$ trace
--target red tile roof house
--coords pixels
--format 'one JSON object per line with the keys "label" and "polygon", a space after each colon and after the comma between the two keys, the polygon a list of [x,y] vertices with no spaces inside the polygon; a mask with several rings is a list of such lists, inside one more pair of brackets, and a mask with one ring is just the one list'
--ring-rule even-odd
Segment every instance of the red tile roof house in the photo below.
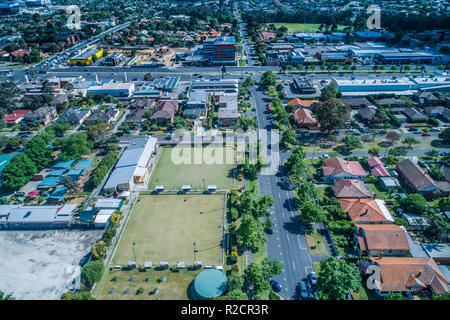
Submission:
{"label": "red tile roof house", "polygon": [[408,294],[418,293],[425,290],[430,290],[434,295],[439,295],[450,291],[448,287],[449,282],[438,266],[434,259],[428,257],[420,258],[396,257],[381,257],[370,259],[372,265],[376,267],[372,280],[375,292],[380,296],[384,296],[391,292],[398,293],[410,293]]}
{"label": "red tile roof house", "polygon": [[18,123],[22,121],[25,114],[29,113],[32,110],[19,109],[17,110],[3,118],[2,121],[6,123],[8,125],[13,125]]}
{"label": "red tile roof house", "polygon": [[385,167],[381,160],[377,157],[369,157],[367,161],[371,171],[372,175],[373,175],[378,178],[378,177],[382,177],[391,176],[387,169]]}
{"label": "red tile roof house", "polygon": [[431,199],[448,196],[450,191],[450,183],[443,181],[436,181],[432,178],[416,163],[408,159],[396,164],[396,170],[400,176],[407,185],[411,191],[419,193],[423,195],[426,199]]}
{"label": "red tile roof house", "polygon": [[271,32],[261,31],[263,32],[259,32],[258,35],[261,41],[268,41],[272,39],[275,39],[276,37],[277,36],[273,33]]}
{"label": "red tile roof house", "polygon": [[312,114],[311,110],[307,109],[296,109],[291,116],[292,121],[294,121],[297,127],[303,127],[301,128],[310,127],[317,127],[318,123],[314,116]]}
{"label": "red tile roof house", "polygon": [[338,200],[342,210],[348,214],[350,219],[357,225],[362,224],[390,224],[394,223],[394,219],[389,212],[384,201],[380,199],[364,198],[341,198]]}
{"label": "red tile roof house", "polygon": [[340,179],[335,181],[335,185],[332,188],[337,199],[338,198],[372,198],[373,194],[363,181],[352,179],[351,180],[345,179]]}
{"label": "red tile roof house", "polygon": [[386,256],[409,256],[410,247],[408,241],[405,229],[393,224],[373,224],[369,225],[357,225],[357,232],[355,235],[355,241],[359,255],[367,255],[373,257],[382,254]]}
{"label": "red tile roof house", "polygon": [[322,169],[325,180],[329,182],[333,182],[339,179],[353,179],[364,180],[367,174],[364,170],[361,165],[358,161],[347,161],[339,157],[336,157],[325,160]]}
{"label": "red tile roof house", "polygon": [[178,102],[169,100],[165,100],[167,101],[160,101],[155,108],[155,110],[152,115],[151,114],[150,120],[158,122],[164,122],[172,124],[173,122],[174,116],[175,114],[178,110]]}

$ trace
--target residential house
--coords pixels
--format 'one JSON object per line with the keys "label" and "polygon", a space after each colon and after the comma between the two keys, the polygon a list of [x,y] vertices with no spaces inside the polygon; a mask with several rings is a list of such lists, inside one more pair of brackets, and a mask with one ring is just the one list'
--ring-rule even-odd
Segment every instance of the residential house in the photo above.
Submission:
{"label": "residential house", "polygon": [[258,33],[258,36],[261,41],[267,42],[271,40],[276,38],[276,35],[274,33],[265,31],[262,31]]}
{"label": "residential house", "polygon": [[438,102],[439,104],[439,99],[431,93],[426,91],[417,91],[414,95],[413,97],[422,105],[436,105]]}
{"label": "residential house", "polygon": [[113,124],[116,122],[120,115],[120,110],[116,108],[108,108],[105,110],[97,109],[93,111],[89,117],[90,118],[87,118],[86,122],[92,122],[99,121],[104,123]]}
{"label": "residential house", "polygon": [[341,208],[344,212],[348,213],[350,219],[356,224],[391,224],[395,222],[392,216],[389,212],[384,201],[380,199],[366,198],[340,198],[338,200]]}
{"label": "residential house", "polygon": [[218,103],[219,107],[218,112],[218,124],[221,126],[228,126],[236,124],[240,116],[238,109],[237,94],[223,94],[218,97]]}
{"label": "residential house", "polygon": [[299,109],[306,108],[304,109],[314,110],[315,106],[320,102],[317,100],[304,100],[297,98],[293,98],[295,99],[291,99],[288,103],[288,105],[292,106],[295,109]]}
{"label": "residential house", "polygon": [[322,167],[323,174],[326,181],[333,182],[339,179],[355,179],[364,180],[367,174],[364,170],[361,165],[358,161],[348,161],[343,159],[339,157],[333,157],[335,158],[326,159]]}
{"label": "residential house", "polygon": [[378,179],[379,182],[382,189],[385,190],[397,190],[401,189],[401,187],[399,182],[396,178],[392,177],[387,177],[380,176]]}
{"label": "residential house", "polygon": [[367,255],[373,257],[382,254],[386,256],[405,256],[409,255],[410,248],[405,229],[394,224],[372,224],[368,225],[358,225],[356,229],[355,240],[359,255]]}
{"label": "residential house", "polygon": [[335,185],[332,186],[333,191],[337,199],[338,198],[372,198],[373,194],[367,185],[363,181],[359,180],[351,179],[352,180],[344,179],[335,180]]}
{"label": "residential house", "polygon": [[308,128],[312,127],[316,127],[318,126],[318,122],[312,114],[311,110],[302,108],[303,109],[296,109],[291,116],[291,118],[295,123],[297,127]]}
{"label": "residential house", "polygon": [[[406,118],[408,122],[416,123],[417,122],[426,122],[428,121],[428,117],[424,115],[415,109],[414,108],[406,107],[400,107],[398,108],[391,108],[390,111],[394,114],[402,114],[407,117]],[[398,118],[397,115],[396,118]]]}
{"label": "residential house", "polygon": [[190,92],[183,114],[183,116],[191,119],[195,119],[199,117],[205,117],[211,104],[211,94],[205,90],[195,90]]}
{"label": "residential house", "polygon": [[430,199],[440,197],[444,197],[449,195],[450,188],[450,184],[448,182],[440,181],[436,181],[432,178],[416,163],[408,159],[406,159],[396,165],[396,170],[401,178],[402,178],[407,185],[411,191],[416,192],[422,194],[425,198]]}
{"label": "residential house", "polygon": [[31,110],[19,109],[16,110],[3,118],[2,119],[3,122],[8,125],[14,125],[20,123],[23,119],[26,114],[30,112],[31,112]]}
{"label": "residential house", "polygon": [[391,176],[389,172],[385,167],[381,160],[377,157],[369,157],[367,161],[371,171],[372,175],[378,178],[379,177],[389,177]]}
{"label": "residential house", "polygon": [[372,105],[372,103],[368,100],[365,98],[360,98],[357,97],[353,98],[341,98],[340,100],[349,106],[356,109],[359,108],[363,108]]}
{"label": "residential house", "polygon": [[367,124],[370,124],[372,121],[377,111],[377,107],[372,105],[368,105],[370,106],[365,107],[362,109],[358,110],[357,117],[363,122]]}
{"label": "residential house", "polygon": [[136,123],[140,125],[146,120],[145,114],[147,110],[142,108],[138,108],[140,109],[136,109],[130,112],[127,117],[124,121],[126,123]]}
{"label": "residential house", "polygon": [[29,122],[35,122],[39,124],[46,125],[50,123],[53,118],[57,116],[57,112],[55,107],[49,107],[43,106],[34,111],[25,114],[23,120]]}
{"label": "residential house", "polygon": [[150,118],[151,121],[161,122],[168,123],[172,124],[175,114],[178,110],[178,101],[166,100],[164,101],[160,101],[155,108],[153,113]]}
{"label": "residential house", "polygon": [[58,118],[58,122],[70,122],[68,123],[79,125],[83,123],[91,114],[91,109],[83,109],[79,106],[74,106],[63,112],[65,113]]}
{"label": "residential house", "polygon": [[434,106],[432,107],[426,107],[424,110],[427,115],[431,117],[437,118],[441,118],[443,120],[447,122],[450,122],[450,109],[446,107],[442,106]]}
{"label": "residential house", "polygon": [[391,292],[396,293],[418,293],[425,290],[429,290],[436,295],[449,292],[449,282],[438,266],[434,259],[427,257],[420,258],[404,257],[381,257],[370,259],[372,265],[376,267],[378,271],[374,275],[376,281],[373,281],[375,292],[380,295],[384,296]]}
{"label": "residential house", "polygon": [[62,106],[65,102],[69,102],[69,96],[66,94],[58,94],[52,101],[50,104],[51,106],[56,108],[58,109],[62,107]]}

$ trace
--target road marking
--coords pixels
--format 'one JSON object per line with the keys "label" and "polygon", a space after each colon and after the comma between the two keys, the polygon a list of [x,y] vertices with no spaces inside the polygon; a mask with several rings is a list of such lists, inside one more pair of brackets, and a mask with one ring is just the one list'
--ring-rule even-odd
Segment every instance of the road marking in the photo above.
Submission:
{"label": "road marking", "polygon": [[288,242],[290,242],[288,235],[287,237],[286,237]]}
{"label": "road marking", "polygon": [[305,245],[305,247],[302,247],[300,238],[297,234],[297,238],[300,249],[307,249]]}
{"label": "road marking", "polygon": [[294,271],[296,270],[295,267],[295,265],[293,261],[292,263]]}
{"label": "road marking", "polygon": [[[306,274],[308,274],[313,271],[313,268],[311,267],[305,266],[305,270]],[[308,270],[309,269],[312,271],[308,272]]]}

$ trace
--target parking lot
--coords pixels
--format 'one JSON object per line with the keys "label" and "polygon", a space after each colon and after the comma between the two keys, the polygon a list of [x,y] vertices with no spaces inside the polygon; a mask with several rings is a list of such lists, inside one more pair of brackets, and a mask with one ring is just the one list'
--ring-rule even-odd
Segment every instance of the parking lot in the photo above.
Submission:
{"label": "parking lot", "polygon": [[36,299],[51,300],[59,299],[61,294],[74,288],[78,282],[81,270],[80,263],[85,262],[86,256],[94,242],[101,237],[102,230],[91,230],[87,231],[71,230],[20,231],[8,231],[0,232],[0,282],[0,290],[12,295],[18,300],[32,300]]}

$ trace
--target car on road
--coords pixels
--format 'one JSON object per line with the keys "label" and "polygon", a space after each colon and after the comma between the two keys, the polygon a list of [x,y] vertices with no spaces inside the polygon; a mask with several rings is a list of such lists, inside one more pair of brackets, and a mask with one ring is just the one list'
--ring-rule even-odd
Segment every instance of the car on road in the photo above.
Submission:
{"label": "car on road", "polygon": [[442,131],[438,128],[432,128],[431,131],[434,132],[439,132]]}
{"label": "car on road", "polygon": [[282,285],[276,281],[272,279],[271,281],[270,279],[270,284],[274,290],[274,291],[279,292],[282,290]]}
{"label": "car on road", "polygon": [[442,156],[444,156],[448,154],[450,153],[447,151],[443,151],[439,154]]}
{"label": "car on road", "polygon": [[432,135],[428,132],[424,132],[423,131],[422,136],[430,136]]}
{"label": "car on road", "polygon": [[308,279],[311,285],[312,286],[316,286],[317,284],[317,277],[315,272],[310,272],[308,275]]}
{"label": "car on road", "polygon": [[410,127],[409,130],[409,131],[416,132],[418,131],[418,128],[414,127]]}
{"label": "car on road", "polygon": [[328,159],[329,157],[329,155],[327,154],[322,154],[324,155],[320,155],[319,158],[320,159]]}
{"label": "car on road", "polygon": [[308,299],[309,297],[308,289],[307,288],[306,281],[304,280],[303,279],[300,283],[299,289],[300,291],[300,295],[302,299]]}

